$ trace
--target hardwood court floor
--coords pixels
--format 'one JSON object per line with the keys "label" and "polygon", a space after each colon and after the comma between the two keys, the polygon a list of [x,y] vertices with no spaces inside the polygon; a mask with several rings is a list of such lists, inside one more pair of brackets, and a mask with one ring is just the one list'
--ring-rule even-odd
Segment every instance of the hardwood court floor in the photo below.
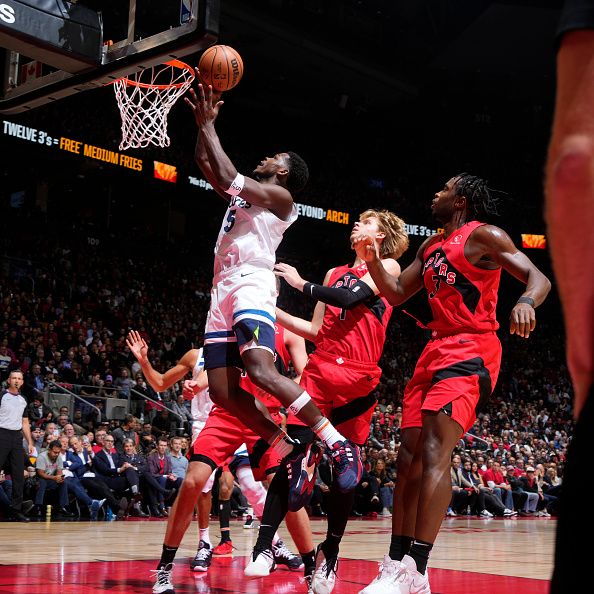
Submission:
{"label": "hardwood court floor", "polygon": [[[129,520],[120,522],[45,522],[25,524],[0,523],[0,593],[14,594],[61,593],[66,594],[107,593],[150,594],[152,587],[150,572],[159,556],[165,528],[164,520]],[[430,575],[433,594],[492,594],[499,591],[508,594],[547,594],[552,563],[556,520],[543,518],[499,519],[447,518],[444,522],[430,561]],[[306,592],[299,575],[280,568],[268,578],[248,580],[243,577],[243,569],[256,537],[258,529],[244,530],[239,522],[231,523],[232,537],[236,550],[232,556],[215,557],[208,573],[197,575],[190,572],[186,560],[196,552],[197,526],[195,521],[187,534],[177,555],[174,580],[178,594],[200,593],[283,594]],[[390,519],[351,520],[342,547],[335,594],[355,594],[377,574],[377,562],[387,550],[390,531]],[[316,519],[311,522],[315,544],[322,540],[326,525],[325,521]],[[217,522],[211,522],[211,539],[216,543],[219,534]],[[283,527],[280,534],[291,548],[293,543]]]}

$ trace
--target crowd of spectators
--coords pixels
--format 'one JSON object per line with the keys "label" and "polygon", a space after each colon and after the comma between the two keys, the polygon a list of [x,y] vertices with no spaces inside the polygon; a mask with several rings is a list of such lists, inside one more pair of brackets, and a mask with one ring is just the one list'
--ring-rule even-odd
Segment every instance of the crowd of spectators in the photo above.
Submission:
{"label": "crowd of spectators", "polygon": [[[59,513],[96,517],[100,505],[107,517],[128,515],[164,516],[183,478],[183,454],[187,449],[191,416],[179,383],[163,393],[152,391],[125,342],[127,331],[135,329],[149,342],[149,357],[154,368],[161,372],[173,365],[188,348],[201,345],[211,278],[209,263],[190,258],[191,248],[154,245],[152,251],[134,249],[120,239],[115,247],[75,244],[75,238],[52,240],[38,236],[32,252],[6,241],[2,249],[8,255],[0,272],[0,383],[11,369],[21,368],[25,375],[23,390],[39,456],[29,463],[26,493],[37,516],[45,514],[42,506],[48,496]],[[566,453],[572,430],[570,387],[559,328],[543,319],[529,342],[501,333],[504,350],[503,366],[496,390],[488,405],[458,447],[452,469],[453,495],[450,514],[507,515],[511,512],[554,514]],[[403,392],[427,336],[403,312],[395,310],[381,363],[383,371],[364,455],[365,468],[353,511],[355,515],[390,515],[400,437]],[[310,512],[323,515],[331,475],[322,463]],[[307,316],[312,307],[297,293],[282,289],[281,302],[288,311]],[[65,407],[52,408],[49,393],[60,392],[60,385],[78,397]],[[107,403],[112,397],[125,401],[128,415],[123,418],[106,418]],[[16,258],[35,264],[35,282],[13,264]],[[9,491],[10,481],[3,476],[0,505]],[[496,466],[503,477],[489,476]]]}

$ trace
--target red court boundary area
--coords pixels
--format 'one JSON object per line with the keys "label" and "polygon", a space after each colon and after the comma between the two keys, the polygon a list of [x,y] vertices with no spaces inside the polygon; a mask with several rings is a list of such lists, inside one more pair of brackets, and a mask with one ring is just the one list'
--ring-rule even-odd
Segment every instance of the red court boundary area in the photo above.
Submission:
{"label": "red court boundary area", "polygon": [[[99,554],[95,562],[9,565],[0,565],[0,594],[34,594],[38,592],[46,594],[101,594],[106,593],[151,594],[153,582],[149,571],[156,567],[156,561],[102,561]],[[246,557],[227,557],[215,558],[208,574],[192,574],[185,558],[181,557],[176,560],[174,579],[177,594],[199,593],[204,594],[297,594],[306,592],[305,585],[298,580],[301,574],[279,569],[267,578],[251,580],[244,578],[243,571],[246,561]],[[492,594],[496,592],[530,594],[549,594],[549,581],[490,574],[438,569],[430,569],[432,594]],[[346,559],[341,559],[339,563],[338,580],[333,594],[356,594],[375,577],[378,566],[377,562]]]}

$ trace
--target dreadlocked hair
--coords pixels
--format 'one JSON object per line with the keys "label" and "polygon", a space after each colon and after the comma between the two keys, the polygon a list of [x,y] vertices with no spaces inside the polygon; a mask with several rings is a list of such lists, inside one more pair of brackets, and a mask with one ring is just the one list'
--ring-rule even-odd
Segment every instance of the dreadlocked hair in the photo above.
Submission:
{"label": "dreadlocked hair", "polygon": [[467,200],[468,214],[472,217],[480,217],[484,215],[499,215],[497,208],[501,200],[495,195],[496,190],[488,187],[487,181],[483,179],[465,172],[456,176],[456,196],[464,196]]}

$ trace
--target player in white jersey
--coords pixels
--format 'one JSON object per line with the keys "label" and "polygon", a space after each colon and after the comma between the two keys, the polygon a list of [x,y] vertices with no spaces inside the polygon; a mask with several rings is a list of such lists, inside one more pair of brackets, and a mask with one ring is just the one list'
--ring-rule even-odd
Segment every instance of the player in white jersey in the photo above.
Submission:
{"label": "player in white jersey", "polygon": [[[334,450],[336,475],[345,490],[355,487],[363,470],[357,446],[347,441],[322,414],[306,392],[288,378],[279,374],[274,365],[276,288],[273,270],[276,250],[284,232],[297,218],[292,193],[303,189],[308,179],[307,164],[294,152],[282,152],[262,160],[253,172],[253,179],[240,174],[223,149],[214,125],[223,102],[213,100],[212,88],[198,84],[199,96],[192,90],[185,100],[192,110],[199,132],[195,158],[202,172],[217,193],[229,204],[216,245],[214,277],[210,308],[206,323],[204,352],[210,395],[213,401],[263,438],[291,466],[293,511],[303,507],[311,495],[311,483],[316,479],[305,470],[320,459],[321,452],[310,444],[297,446],[249,393],[240,388],[241,371],[245,368],[255,385],[274,396],[310,427],[327,446]],[[195,444],[188,471],[169,518],[161,557],[155,575],[154,594],[174,593],[171,576],[176,551],[190,522],[196,492],[200,491],[212,470],[208,460],[197,451]]]}
{"label": "player in white jersey", "polygon": [[[191,371],[193,379],[184,381],[183,396],[187,399],[191,399],[192,431],[192,444],[205,424],[213,404],[209,394],[207,375],[204,369],[204,363],[203,348],[191,349],[185,353],[175,366],[162,374],[153,368],[148,358],[148,345],[138,332],[131,330],[128,335],[126,342],[131,351],[138,361],[147,381],[155,391],[160,392],[166,390],[182,379]],[[209,531],[209,520],[212,503],[212,488],[214,480],[214,470],[202,489],[198,499],[198,513],[199,539],[210,544]]]}
{"label": "player in white jersey", "polygon": [[[205,368],[208,373],[210,392],[213,401],[225,408],[262,437],[284,457],[293,451],[292,443],[269,416],[262,414],[253,397],[239,387],[241,369],[245,368],[252,381],[260,388],[274,396],[309,426],[328,447],[340,453],[335,459],[340,467],[337,474],[345,489],[356,486],[361,470],[360,458],[356,447],[348,442],[321,413],[308,394],[292,381],[278,373],[274,365],[276,285],[273,270],[276,250],[284,232],[297,218],[292,193],[302,190],[309,176],[305,162],[294,152],[283,152],[262,160],[253,172],[254,180],[239,173],[224,151],[214,127],[222,102],[213,102],[212,88],[199,85],[199,98],[193,90],[185,101],[192,108],[199,133],[195,157],[202,171],[217,193],[229,203],[216,245],[213,287],[205,334]],[[303,485],[296,483],[292,492],[304,490]],[[296,462],[300,466],[305,452],[301,451]],[[298,505],[300,497],[299,492],[294,500]]]}

